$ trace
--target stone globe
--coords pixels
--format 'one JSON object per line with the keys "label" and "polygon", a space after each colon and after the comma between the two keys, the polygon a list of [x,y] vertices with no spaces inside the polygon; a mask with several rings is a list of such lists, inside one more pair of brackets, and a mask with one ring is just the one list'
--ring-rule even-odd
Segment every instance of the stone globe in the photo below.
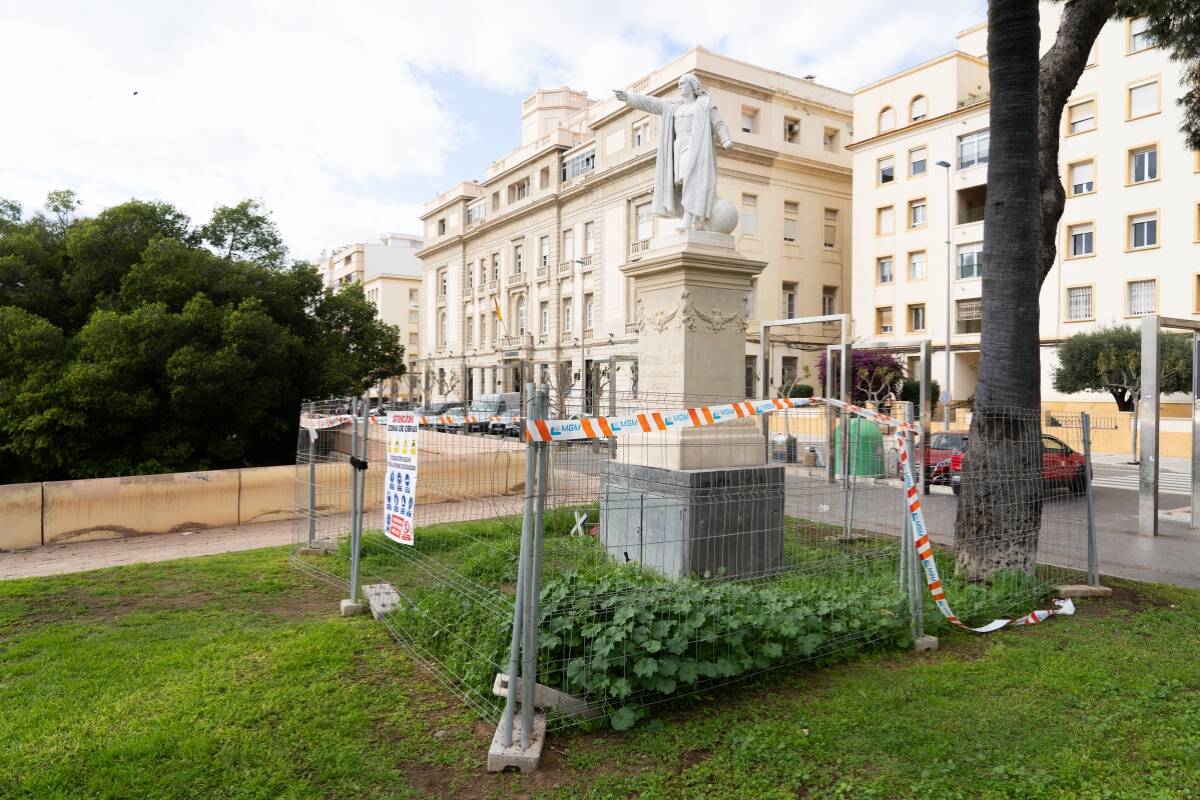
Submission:
{"label": "stone globe", "polygon": [[727,234],[732,234],[739,220],[739,214],[735,205],[729,200],[719,196],[714,204],[708,228],[712,231]]}

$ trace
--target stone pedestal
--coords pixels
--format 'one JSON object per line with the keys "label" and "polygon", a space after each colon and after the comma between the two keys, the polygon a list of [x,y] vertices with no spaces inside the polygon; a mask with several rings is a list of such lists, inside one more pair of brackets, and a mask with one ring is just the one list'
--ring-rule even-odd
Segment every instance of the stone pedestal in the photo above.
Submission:
{"label": "stone pedestal", "polygon": [[[708,426],[623,436],[603,478],[602,537],[611,558],[640,562],[673,577],[750,577],[773,572],[783,564],[783,470],[765,465],[765,439],[754,417]],[[678,411],[688,407],[744,399],[747,304],[752,279],[766,263],[745,258],[735,250],[733,236],[705,231],[689,231],[655,238],[642,260],[621,267],[635,283],[639,340],[639,387],[656,409]]]}
{"label": "stone pedestal", "polygon": [[772,574],[782,569],[784,545],[784,468],[779,466],[676,470],[609,462],[603,475],[603,504],[601,510],[601,542],[610,558],[625,563],[638,562],[671,577],[746,579]]}
{"label": "stone pedestal", "polygon": [[[748,294],[752,287],[751,279],[765,267],[765,262],[744,258],[735,249],[732,235],[692,230],[654,238],[644,257],[621,268],[636,283],[640,386],[647,396],[668,398],[663,403],[675,408],[743,399]],[[617,450],[621,462],[668,469],[703,469],[765,464],[765,440],[753,419],[725,423],[718,427],[686,429],[626,437]]]}

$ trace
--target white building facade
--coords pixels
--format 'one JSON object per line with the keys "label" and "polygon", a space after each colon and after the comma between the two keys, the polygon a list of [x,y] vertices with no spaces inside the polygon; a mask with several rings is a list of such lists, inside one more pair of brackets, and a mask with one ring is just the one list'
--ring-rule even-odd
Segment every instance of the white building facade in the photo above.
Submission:
{"label": "white building facade", "polygon": [[[417,236],[389,233],[382,236],[378,242],[356,243],[340,247],[331,254],[323,254],[318,264],[327,293],[360,282],[366,299],[374,305],[379,320],[399,327],[409,372],[416,370],[421,347],[420,328],[423,286],[420,261],[417,255],[423,245],[423,240]],[[385,387],[377,387],[377,391],[393,398],[409,400],[409,380],[390,381]],[[419,395],[420,387],[418,381],[413,392]]]}
{"label": "white building facade", "polygon": [[[1146,37],[1142,20],[1107,23],[1064,113],[1060,167],[1068,196],[1058,234],[1058,258],[1041,291],[1042,399],[1054,407],[1112,401],[1107,395],[1060,395],[1052,389],[1057,343],[1076,333],[1114,324],[1129,325],[1150,314],[1192,318],[1200,313],[1200,165],[1180,134],[1179,67]],[[854,201],[853,323],[856,339],[883,342],[910,337],[931,339],[935,348],[934,377],[945,388],[944,350],[949,322],[952,400],[961,402],[973,396],[978,367],[981,306],[982,247],[987,180],[989,107],[985,25],[959,33],[957,50],[855,92]],[[1053,43],[1062,6],[1042,3],[1043,51]]]}
{"label": "white building facade", "polygon": [[[592,375],[590,365],[613,356],[637,358],[637,299],[621,265],[640,259],[657,230],[672,223],[651,217],[650,200],[660,119],[607,98],[596,102],[580,92],[565,88],[538,91],[523,102],[523,145],[491,164],[483,181],[461,183],[425,206],[424,290],[428,301],[422,313],[422,357],[437,399],[471,400],[484,393],[518,389],[521,363],[536,365],[536,378],[583,383]],[[746,390],[756,394],[757,320],[845,311],[851,250],[850,217],[850,96],[808,80],[773,72],[696,48],[626,88],[643,94],[672,95],[679,75],[693,71],[713,98],[734,139],[734,149],[718,153],[718,192],[741,209],[736,246],[747,256],[768,262],[748,300]],[[794,355],[779,354],[773,376],[801,369]]]}

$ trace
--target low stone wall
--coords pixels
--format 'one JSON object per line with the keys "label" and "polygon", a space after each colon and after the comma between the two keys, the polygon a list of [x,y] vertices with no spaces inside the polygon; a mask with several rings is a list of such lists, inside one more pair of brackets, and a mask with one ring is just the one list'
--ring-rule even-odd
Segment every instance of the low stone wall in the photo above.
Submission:
{"label": "low stone wall", "polygon": [[0,533],[0,549],[22,549],[40,546],[42,542],[42,483],[37,483],[0,485]]}
{"label": "low stone wall", "polygon": [[[0,485],[0,552],[62,543],[187,531],[292,519],[295,502],[307,503],[308,466],[282,466],[23,484]],[[446,440],[454,445],[437,450],[437,435],[431,439],[432,451],[422,455],[417,502],[431,504],[523,493],[525,448],[498,449],[480,440],[475,450],[473,441],[461,436]],[[322,515],[350,512],[350,467],[345,461],[316,465],[316,505]],[[365,509],[372,512],[381,508],[386,467],[381,448],[372,443],[371,464],[365,475]]]}
{"label": "low stone wall", "polygon": [[50,482],[43,483],[42,526],[42,544],[117,538],[144,534],[176,532],[237,525],[239,520],[240,469]]}
{"label": "low stone wall", "polygon": [[298,467],[289,465],[246,469],[238,470],[241,482],[238,503],[238,524],[277,521],[291,519],[297,490],[296,484]]}

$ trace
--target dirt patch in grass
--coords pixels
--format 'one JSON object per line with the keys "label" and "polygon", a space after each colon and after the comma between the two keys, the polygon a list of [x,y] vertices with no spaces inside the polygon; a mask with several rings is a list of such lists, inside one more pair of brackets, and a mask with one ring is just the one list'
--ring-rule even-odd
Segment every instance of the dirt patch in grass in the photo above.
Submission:
{"label": "dirt patch in grass", "polygon": [[269,604],[256,605],[255,600],[262,599],[251,594],[242,597],[226,593],[218,594],[208,591],[179,591],[177,586],[164,584],[160,590],[124,596],[114,595],[98,595],[88,588],[76,588],[30,601],[31,611],[13,622],[14,627],[34,626],[64,622],[109,622],[131,613],[196,610],[215,605],[227,610],[240,611],[255,611],[287,618],[299,618],[335,612],[338,592],[331,587],[316,585],[301,588],[289,594],[270,598]]}
{"label": "dirt patch in grass", "polygon": [[287,618],[333,615],[338,612],[338,595],[343,594],[332,587],[323,587],[310,590],[300,594],[288,595],[269,605],[249,607],[254,610]]}
{"label": "dirt patch in grass", "polygon": [[1119,613],[1132,614],[1151,609],[1168,607],[1172,604],[1163,598],[1152,595],[1132,584],[1121,581],[1104,581],[1105,585],[1112,589],[1112,594],[1105,598],[1084,598],[1075,601],[1078,613],[1083,617],[1106,618]]}

